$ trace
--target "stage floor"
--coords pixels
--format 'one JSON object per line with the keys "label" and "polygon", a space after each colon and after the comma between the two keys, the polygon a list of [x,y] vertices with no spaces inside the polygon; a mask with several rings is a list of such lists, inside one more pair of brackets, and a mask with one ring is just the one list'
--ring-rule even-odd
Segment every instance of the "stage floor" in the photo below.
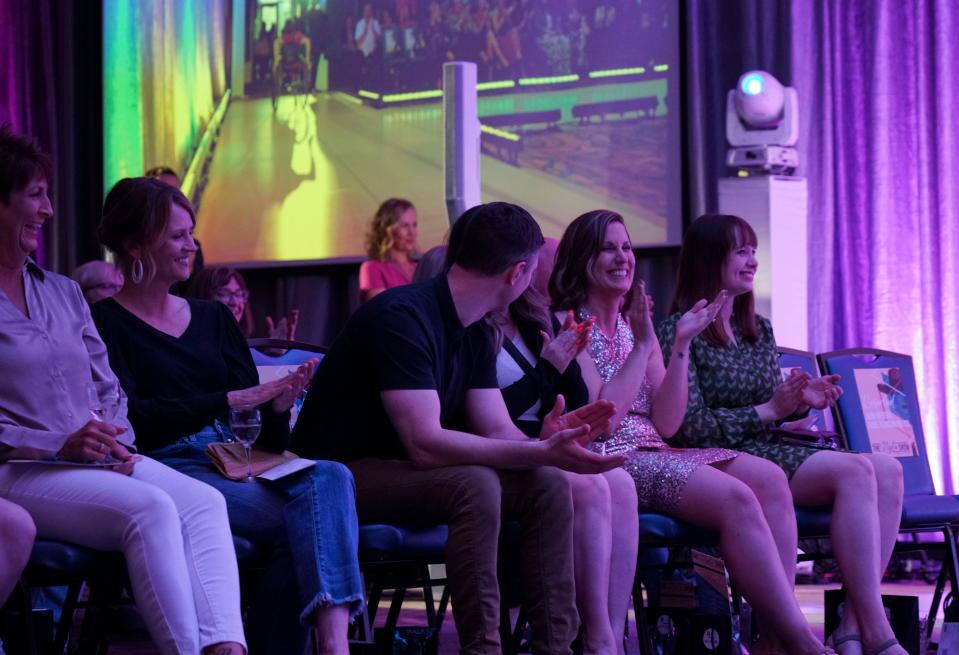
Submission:
{"label": "stage floor", "polygon": [[[796,595],[803,612],[816,634],[822,639],[824,618],[823,609],[823,592],[827,589],[836,589],[839,585],[798,585]],[[886,594],[919,596],[920,617],[928,611],[934,586],[916,582],[897,582],[882,584],[882,593]],[[151,644],[141,638],[130,637],[114,643],[109,650],[109,655],[155,655],[157,652]],[[404,603],[398,625],[422,626],[426,624],[423,601],[409,599]],[[441,629],[439,655],[454,655],[457,651],[457,639],[453,622],[448,615]],[[635,618],[631,608],[629,625],[630,635],[627,644],[627,654],[632,655],[639,655],[635,634]],[[933,642],[938,640],[941,624],[941,611],[940,622],[933,633]],[[377,623],[381,623],[386,616],[385,607],[379,614]]]}
{"label": "stage floor", "polygon": [[[208,264],[332,260],[362,257],[365,231],[378,203],[390,196],[406,197],[418,205],[421,250],[441,243],[448,228],[443,185],[442,111],[439,103],[374,109],[340,93],[321,93],[314,96],[282,97],[275,114],[268,98],[233,100],[225,118],[200,204],[196,236],[201,242]],[[653,116],[639,129],[639,119],[606,121],[581,127],[569,118],[574,104],[665,93],[665,80],[661,80],[481,98],[480,115],[559,108],[564,118],[558,129],[530,133],[518,167],[487,155],[482,156],[483,201],[504,200],[528,207],[548,235],[559,237],[566,224],[579,213],[603,206],[626,215],[634,242],[655,244],[666,241],[666,167],[655,163],[666,143],[665,116]],[[649,171],[644,178],[635,172],[644,165]]]}

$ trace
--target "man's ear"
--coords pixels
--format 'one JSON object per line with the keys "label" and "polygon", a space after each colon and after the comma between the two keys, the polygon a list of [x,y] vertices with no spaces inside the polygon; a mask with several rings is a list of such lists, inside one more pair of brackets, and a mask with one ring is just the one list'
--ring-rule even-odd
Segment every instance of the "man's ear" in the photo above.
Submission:
{"label": "man's ear", "polygon": [[507,282],[510,286],[514,286],[524,274],[528,265],[528,263],[524,261],[520,261],[510,266],[506,271],[506,278]]}

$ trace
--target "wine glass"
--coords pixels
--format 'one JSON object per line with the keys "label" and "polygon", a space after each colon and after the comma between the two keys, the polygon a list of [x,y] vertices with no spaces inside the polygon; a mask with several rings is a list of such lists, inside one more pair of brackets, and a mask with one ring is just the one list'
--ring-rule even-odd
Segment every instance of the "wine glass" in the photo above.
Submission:
{"label": "wine glass", "polygon": [[102,380],[89,382],[87,386],[88,404],[92,417],[99,421],[109,423],[115,418],[119,408],[120,400],[119,383],[115,380]]}
{"label": "wine glass", "polygon": [[230,429],[233,435],[244,447],[247,456],[248,470],[245,482],[254,482],[251,449],[261,430],[261,417],[259,409],[253,408],[231,408],[229,414]]}

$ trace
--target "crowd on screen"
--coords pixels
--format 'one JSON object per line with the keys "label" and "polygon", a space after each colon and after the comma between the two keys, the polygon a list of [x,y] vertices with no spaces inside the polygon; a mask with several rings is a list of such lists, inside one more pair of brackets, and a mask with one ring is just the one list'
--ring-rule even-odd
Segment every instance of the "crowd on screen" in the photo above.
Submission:
{"label": "crowd on screen", "polygon": [[[332,2],[328,12],[315,9],[288,21],[282,31],[294,30],[310,41],[312,71],[322,52],[330,61],[330,81],[333,88],[347,89],[366,88],[380,91],[429,89],[438,86],[443,61],[476,61],[480,80],[501,80],[529,76],[557,76],[594,70],[663,63],[663,56],[656,45],[669,30],[669,2],[625,0],[378,0],[357,4],[345,14]],[[274,29],[261,29],[253,43],[254,77],[262,75],[281,40]]]}
{"label": "crowd on screen", "polygon": [[[685,236],[672,307],[657,327],[622,215],[601,208],[573,218],[559,242],[545,240],[535,218],[519,205],[495,201],[469,209],[453,223],[445,244],[418,257],[415,205],[402,197],[384,200],[372,221],[361,279],[363,302],[320,362],[309,358],[280,377],[261,383],[249,349],[248,290],[236,270],[198,270],[194,208],[172,180],[158,176],[121,179],[106,195],[98,235],[116,263],[77,273],[79,283],[38,267],[31,257],[54,210],[48,197],[51,162],[29,138],[1,128],[0,150],[0,457],[0,483],[0,594],[10,594],[36,536],[124,554],[135,603],[161,653],[303,653],[312,633],[317,652],[346,655],[348,624],[363,611],[365,592],[357,554],[360,523],[447,524],[445,559],[460,650],[465,653],[501,653],[497,556],[501,523],[519,521],[518,554],[533,653],[568,653],[578,635],[586,653],[620,653],[639,545],[638,510],[664,513],[716,532],[729,574],[760,617],[757,652],[827,655],[859,645],[865,653],[903,655],[880,601],[879,582],[895,543],[902,500],[902,470],[892,457],[812,448],[769,438],[774,427],[802,425],[809,410],[834,405],[841,393],[836,376],[811,377],[797,369],[782,377],[770,322],[753,311],[757,235],[742,217],[706,214],[691,223]],[[833,506],[833,545],[849,595],[839,628],[823,643],[807,624],[793,593],[797,539],[793,504]],[[271,483],[233,474],[222,453],[246,435],[253,410],[260,416],[257,462],[291,451],[316,463]],[[243,613],[233,535],[258,544],[269,558],[253,608]],[[295,337],[293,313],[269,326]],[[110,413],[100,389],[116,391]],[[291,408],[305,394],[299,417],[291,422]],[[183,286],[202,298],[178,295]]]}

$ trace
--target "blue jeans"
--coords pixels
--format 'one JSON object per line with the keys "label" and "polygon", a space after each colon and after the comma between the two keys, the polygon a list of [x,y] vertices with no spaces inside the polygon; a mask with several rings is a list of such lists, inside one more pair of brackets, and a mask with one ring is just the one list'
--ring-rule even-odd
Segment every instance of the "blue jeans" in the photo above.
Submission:
{"label": "blue jeans", "polygon": [[210,427],[152,452],[150,456],[185,474],[209,484],[221,492],[226,500],[231,530],[236,534],[271,550],[267,568],[247,622],[247,636],[251,653],[273,653],[286,655],[303,652],[315,609],[319,607],[349,603],[354,614],[360,610],[364,594],[357,556],[358,536],[354,481],[350,471],[338,462],[320,461],[313,467],[275,481],[237,482],[223,477],[204,453],[208,443],[221,441],[221,435]]}

